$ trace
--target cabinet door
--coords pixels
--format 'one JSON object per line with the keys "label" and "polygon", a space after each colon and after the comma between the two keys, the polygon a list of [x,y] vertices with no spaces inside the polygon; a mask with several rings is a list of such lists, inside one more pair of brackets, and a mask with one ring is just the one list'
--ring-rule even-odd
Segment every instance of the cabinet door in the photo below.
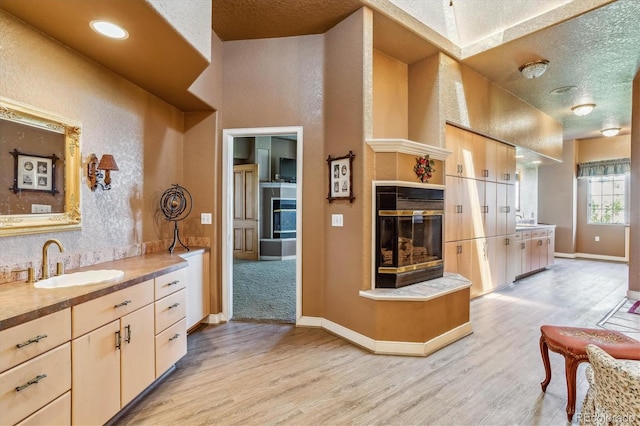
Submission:
{"label": "cabinet door", "polygon": [[155,357],[154,306],[151,304],[123,317],[120,322],[121,348],[120,376],[121,380],[121,395],[120,406],[123,407],[140,393],[155,380],[155,367],[153,361]]}
{"label": "cabinet door", "polygon": [[506,269],[507,255],[506,236],[501,236],[499,237],[491,237],[486,239],[487,249],[487,260],[490,276],[488,277],[489,281],[483,290],[486,291],[490,291],[505,285],[506,281]]}
{"label": "cabinet door", "polygon": [[552,265],[554,262],[555,248],[555,231],[551,229],[548,233],[547,244],[548,242],[547,251],[547,266]]}
{"label": "cabinet door", "polygon": [[481,236],[490,237],[500,234],[497,231],[498,218],[500,215],[498,208],[498,202],[497,183],[488,181],[487,182],[479,181],[484,187],[484,205],[482,210],[483,224],[483,228],[484,234]]}
{"label": "cabinet door", "polygon": [[507,235],[506,240],[506,248],[507,254],[506,265],[505,284],[510,284],[514,282],[516,276],[521,274],[521,257],[520,253],[521,249],[521,241],[516,239],[516,233]]}
{"label": "cabinet door", "polygon": [[120,333],[120,321],[116,320],[91,332],[72,340],[72,423],[81,425],[92,424],[104,424],[120,410],[120,351],[118,347],[118,337]]}
{"label": "cabinet door", "polygon": [[208,276],[204,274],[208,264],[208,253],[198,253],[191,255],[181,255],[189,264],[187,271],[186,306],[187,330],[199,323],[208,313],[208,286],[206,285]]}
{"label": "cabinet door", "polygon": [[516,162],[515,155],[515,147],[506,144],[498,143],[497,154],[497,166],[498,170],[497,175],[497,181],[510,184],[514,184],[515,182]]}
{"label": "cabinet door", "polygon": [[[490,173],[487,167],[487,142],[492,142],[481,135],[469,132],[465,132],[468,133],[466,149],[468,153],[467,156],[470,155],[471,161],[466,160],[466,164],[468,164],[466,172],[464,176],[471,178],[484,180],[487,179]],[[463,151],[463,159],[465,155]]]}
{"label": "cabinet door", "polygon": [[462,206],[461,195],[462,186],[458,177],[446,176],[445,208],[444,223],[445,224],[444,235],[445,241],[456,241],[461,239],[462,216],[461,211]]}
{"label": "cabinet door", "polygon": [[506,199],[506,234],[512,234],[516,232],[516,202],[515,198],[516,196],[515,185],[511,184],[504,185],[507,194]]}
{"label": "cabinet door", "polygon": [[497,180],[497,173],[499,172],[498,159],[498,147],[502,144],[488,138],[484,138],[485,140],[485,166],[484,179],[494,182]]}
{"label": "cabinet door", "polygon": [[462,137],[462,130],[456,127],[450,125],[446,125],[446,148],[453,152],[445,161],[445,174],[449,176],[457,176],[461,174],[461,164],[460,157],[461,145],[463,144]]}

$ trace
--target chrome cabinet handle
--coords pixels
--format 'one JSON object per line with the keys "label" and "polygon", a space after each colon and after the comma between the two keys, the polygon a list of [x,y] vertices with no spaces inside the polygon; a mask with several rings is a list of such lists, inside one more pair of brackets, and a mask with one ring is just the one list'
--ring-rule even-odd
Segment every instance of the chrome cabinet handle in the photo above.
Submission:
{"label": "chrome cabinet handle", "polygon": [[120,331],[116,331],[115,334],[115,347],[116,349],[120,349],[121,347],[121,335]]}
{"label": "chrome cabinet handle", "polygon": [[179,280],[175,280],[167,284],[167,286],[170,286],[178,284],[180,282]]}
{"label": "chrome cabinet handle", "polygon": [[180,336],[180,333],[176,333],[175,335],[169,338],[169,341],[172,341],[176,339]]}
{"label": "chrome cabinet handle", "polygon": [[169,309],[176,308],[181,304],[177,302],[172,305],[167,308]]}
{"label": "chrome cabinet handle", "polygon": [[131,303],[132,303],[131,300],[126,300],[120,303],[115,305],[114,308],[116,308],[116,309],[120,307],[126,306]]}
{"label": "chrome cabinet handle", "polygon": [[131,327],[132,326],[129,325],[125,326],[125,341],[126,343],[130,343],[131,341],[132,332],[131,331]]}
{"label": "chrome cabinet handle", "polygon": [[48,337],[46,334],[42,334],[44,335],[39,335],[35,337],[30,339],[25,342],[17,344],[16,345],[17,348],[21,348],[29,345],[33,343],[37,343],[41,340]]}
{"label": "chrome cabinet handle", "polygon": [[18,392],[19,392],[27,388],[32,385],[36,384],[41,380],[47,377],[47,375],[45,374],[40,374],[33,379],[28,381],[26,384],[19,386],[14,389]]}

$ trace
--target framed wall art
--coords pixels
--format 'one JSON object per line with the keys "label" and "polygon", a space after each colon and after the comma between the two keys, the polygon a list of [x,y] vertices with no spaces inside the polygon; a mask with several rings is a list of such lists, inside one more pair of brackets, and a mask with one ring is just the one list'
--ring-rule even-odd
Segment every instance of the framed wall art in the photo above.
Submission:
{"label": "framed wall art", "polygon": [[25,190],[32,191],[41,191],[51,193],[52,195],[57,193],[55,178],[55,172],[56,162],[59,158],[55,155],[49,156],[44,156],[25,154],[15,149],[11,153],[14,157],[14,185],[11,189],[15,194]]}
{"label": "framed wall art", "polygon": [[327,198],[330,202],[342,199],[351,201],[352,203],[355,198],[353,194],[353,187],[352,166],[355,155],[350,150],[347,155],[340,157],[333,157],[329,156],[327,159],[329,170],[329,189]]}

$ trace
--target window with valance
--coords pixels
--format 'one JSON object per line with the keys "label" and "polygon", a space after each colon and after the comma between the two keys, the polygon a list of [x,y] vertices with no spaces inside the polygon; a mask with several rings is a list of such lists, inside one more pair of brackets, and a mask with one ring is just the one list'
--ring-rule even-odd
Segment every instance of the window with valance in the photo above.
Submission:
{"label": "window with valance", "polygon": [[578,167],[578,178],[588,179],[588,223],[593,224],[627,224],[629,215],[628,209],[629,177],[631,168],[629,158],[580,163]]}

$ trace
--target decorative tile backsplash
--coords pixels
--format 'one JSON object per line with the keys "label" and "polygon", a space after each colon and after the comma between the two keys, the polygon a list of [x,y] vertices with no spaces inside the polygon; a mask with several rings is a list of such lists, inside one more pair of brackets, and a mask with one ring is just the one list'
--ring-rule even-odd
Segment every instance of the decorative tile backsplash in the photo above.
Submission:
{"label": "decorative tile backsplash", "polygon": [[[51,275],[55,274],[57,262],[63,262],[65,271],[94,265],[102,263],[141,255],[147,253],[151,253],[167,251],[173,240],[167,239],[126,246],[103,249],[90,252],[74,253],[59,253],[52,250],[49,256],[49,266]],[[41,277],[41,267],[42,259],[38,258],[20,263],[0,266],[0,284],[3,284],[16,281],[27,281],[27,267],[35,267],[36,280]],[[210,248],[210,238],[206,237],[186,237],[185,244],[189,247],[203,247]]]}

